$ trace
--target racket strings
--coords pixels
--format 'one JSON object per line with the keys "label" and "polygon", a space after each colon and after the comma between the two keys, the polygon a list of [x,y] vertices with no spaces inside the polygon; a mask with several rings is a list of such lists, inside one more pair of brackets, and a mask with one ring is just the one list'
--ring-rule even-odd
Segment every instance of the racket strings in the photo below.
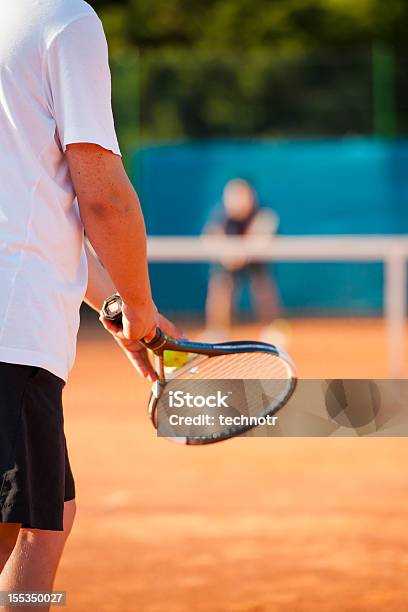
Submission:
{"label": "racket strings", "polygon": [[211,357],[199,360],[197,363],[191,362],[191,367],[183,369],[183,372],[176,378],[187,379],[257,379],[286,380],[292,377],[291,370],[286,361],[275,355],[270,353],[255,352],[253,353],[240,353]]}
{"label": "racket strings", "polygon": [[[232,403],[229,409],[224,413],[228,415],[250,415],[257,416],[270,413],[283,403],[291,393],[294,380],[294,374],[288,363],[279,357],[270,353],[241,353],[205,358],[201,357],[191,362],[191,367],[175,375],[167,384],[167,391],[178,389],[181,383],[183,389],[195,396],[207,396],[212,395],[218,390],[231,396]],[[198,414],[200,410],[190,406],[180,411],[181,414],[190,415]]]}
{"label": "racket strings", "polygon": [[[195,396],[201,396],[208,397],[214,395],[219,391],[223,397],[228,397],[232,392],[232,400],[227,399],[228,403],[228,407],[222,407],[221,413],[226,416],[248,415],[257,417],[273,412],[286,398],[290,390],[290,381],[276,381],[272,384],[268,381],[259,385],[260,381],[256,381],[258,384],[257,388],[250,380],[243,381],[233,380],[228,388],[216,387],[210,382],[214,383],[215,379],[211,381],[193,381],[181,389]],[[192,406],[176,410],[178,415],[189,416],[193,416],[207,412],[201,405],[197,407]],[[168,392],[174,389],[180,390],[179,386],[170,386]]]}
{"label": "racket strings", "polygon": [[[290,364],[282,358],[272,353],[258,351],[251,353],[232,353],[227,355],[207,357],[198,355],[188,364],[172,374],[166,381],[163,392],[155,406],[153,420],[159,428],[161,435],[181,437],[189,444],[203,444],[216,441],[237,435],[256,426],[259,418],[274,414],[278,410],[287,402],[296,385],[296,377]],[[210,420],[189,426],[173,427],[170,419],[176,413],[177,418],[209,416]],[[188,398],[192,401],[177,403],[180,397]],[[220,398],[219,403],[214,403],[214,398]],[[211,399],[211,404],[205,401]]]}

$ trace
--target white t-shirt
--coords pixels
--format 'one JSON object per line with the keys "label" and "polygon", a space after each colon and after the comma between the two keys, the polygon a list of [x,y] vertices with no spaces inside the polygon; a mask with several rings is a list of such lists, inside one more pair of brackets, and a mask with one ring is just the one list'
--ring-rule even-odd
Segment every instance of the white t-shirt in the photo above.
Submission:
{"label": "white t-shirt", "polygon": [[80,307],[87,285],[87,267],[83,244],[83,230],[64,151],[67,144],[79,142],[95,143],[120,155],[112,117],[110,79],[106,41],[101,22],[91,7],[82,0],[11,0],[2,4],[0,11],[0,326],[0,361],[43,367],[65,380],[74,360]]}

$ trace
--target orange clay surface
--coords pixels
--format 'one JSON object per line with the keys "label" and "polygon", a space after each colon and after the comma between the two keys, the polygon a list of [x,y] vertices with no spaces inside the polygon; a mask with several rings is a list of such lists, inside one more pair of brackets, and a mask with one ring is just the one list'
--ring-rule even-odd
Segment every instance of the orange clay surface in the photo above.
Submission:
{"label": "orange clay surface", "polygon": [[[276,611],[301,612],[406,611],[408,607],[408,444],[405,439],[371,438],[283,439],[243,438],[201,448],[187,448],[156,438],[145,413],[150,384],[139,379],[112,340],[102,331],[86,328],[81,332],[77,361],[65,393],[66,432],[77,485],[78,514],[58,575],[56,588],[68,591],[68,610],[78,612],[270,612]],[[387,375],[382,322],[378,321],[293,321],[289,348],[303,377],[378,377]],[[235,332],[235,337],[257,339],[257,328],[246,326]]]}

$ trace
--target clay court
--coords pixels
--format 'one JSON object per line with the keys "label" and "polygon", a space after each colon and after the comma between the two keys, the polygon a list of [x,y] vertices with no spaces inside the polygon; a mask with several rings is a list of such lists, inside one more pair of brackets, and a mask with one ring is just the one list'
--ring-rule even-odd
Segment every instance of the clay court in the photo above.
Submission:
{"label": "clay court", "polygon": [[[81,333],[77,362],[65,394],[66,427],[77,483],[78,515],[55,586],[68,592],[68,610],[83,612],[91,610],[131,612],[272,612],[276,611],[323,612],[407,610],[408,534],[406,528],[408,506],[407,475],[408,449],[404,438],[363,438],[293,439],[242,438],[202,448],[185,448],[156,437],[145,414],[150,385],[138,377],[105,332],[87,326]],[[292,322],[290,348],[302,377],[386,377],[384,326],[380,321],[324,321]],[[247,326],[235,332],[242,337],[256,337],[257,329]]]}

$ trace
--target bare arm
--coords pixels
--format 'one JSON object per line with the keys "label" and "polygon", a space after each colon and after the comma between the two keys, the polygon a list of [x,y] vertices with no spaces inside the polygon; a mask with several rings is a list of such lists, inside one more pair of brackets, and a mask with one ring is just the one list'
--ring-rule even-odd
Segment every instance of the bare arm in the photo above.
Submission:
{"label": "bare arm", "polygon": [[[123,333],[127,339],[138,339],[153,336],[157,323],[157,311],[152,299],[147,265],[145,225],[138,198],[124,170],[121,158],[97,145],[84,143],[67,145],[67,156],[72,179],[77,196],[82,220],[89,240],[124,302]],[[100,298],[89,295],[91,303]]]}
{"label": "bare arm", "polygon": [[100,312],[102,304],[107,297],[116,293],[116,289],[108,273],[92,251],[92,247],[86,242],[85,247],[88,265],[88,284],[85,298],[85,302],[98,313]]}
{"label": "bare arm", "polygon": [[[103,302],[107,297],[115,293],[116,289],[107,271],[101,264],[89,245],[86,241],[85,247],[88,265],[88,285],[85,298],[87,304],[99,313]],[[137,340],[124,338],[122,334],[117,334],[115,328],[111,328],[114,338],[139,374],[153,381],[157,379],[157,375],[149,359],[147,351]],[[167,333],[175,337],[180,335],[175,326],[162,315],[158,314],[158,325]]]}
{"label": "bare arm", "polygon": [[[104,300],[109,296],[114,294],[116,290],[112,281],[108,273],[98,260],[87,241],[85,247],[88,265],[88,284],[85,298],[85,302],[92,308],[99,313]],[[115,339],[139,374],[153,381],[157,378],[155,371],[148,357],[147,352],[138,341],[121,338],[114,334],[113,335]]]}

